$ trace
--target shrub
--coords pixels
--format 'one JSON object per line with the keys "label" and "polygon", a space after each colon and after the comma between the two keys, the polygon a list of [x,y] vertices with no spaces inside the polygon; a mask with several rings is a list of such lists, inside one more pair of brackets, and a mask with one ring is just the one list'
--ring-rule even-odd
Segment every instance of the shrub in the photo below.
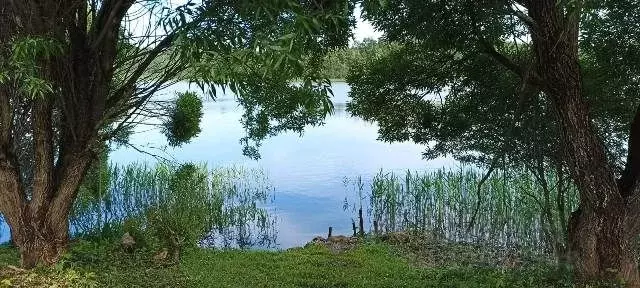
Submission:
{"label": "shrub", "polygon": [[184,164],[178,168],[172,177],[169,184],[169,190],[160,201],[159,205],[148,210],[147,215],[148,225],[163,247],[168,249],[173,256],[174,260],[178,260],[180,252],[184,247],[195,247],[206,235],[212,228],[212,211],[214,207],[208,192],[207,173],[206,169],[198,167],[193,164]]}

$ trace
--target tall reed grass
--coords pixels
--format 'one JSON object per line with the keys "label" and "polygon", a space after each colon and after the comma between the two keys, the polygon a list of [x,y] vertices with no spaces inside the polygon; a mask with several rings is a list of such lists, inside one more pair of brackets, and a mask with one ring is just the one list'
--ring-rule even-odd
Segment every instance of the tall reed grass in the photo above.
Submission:
{"label": "tall reed grass", "polygon": [[[480,193],[477,193],[478,184],[484,173],[475,169],[462,168],[458,170],[449,170],[441,169],[434,172],[414,172],[408,171],[402,175],[395,173],[380,171],[366,186],[360,176],[351,182],[355,196],[351,197],[351,207],[362,205],[368,211],[370,228],[376,222],[381,233],[397,231],[409,231],[427,232],[452,241],[481,243],[507,247],[528,248],[539,251],[554,252],[554,242],[563,237],[564,231],[560,230],[568,220],[569,214],[578,204],[576,190],[571,187],[562,188],[558,185],[543,187],[532,174],[522,171],[496,171],[481,187]],[[552,184],[559,179],[551,172],[544,179]],[[547,200],[561,198],[562,208]],[[478,203],[478,211],[473,226],[470,225]]]}
{"label": "tall reed grass", "polygon": [[[107,237],[121,235],[124,221],[133,219],[145,225],[150,211],[157,210],[160,215],[181,218],[183,226],[195,221],[206,221],[207,232],[200,240],[200,245],[223,247],[240,247],[260,246],[269,247],[276,244],[275,218],[268,212],[273,190],[263,170],[233,167],[209,169],[204,165],[197,165],[198,181],[202,181],[201,185],[184,185],[196,179],[182,180],[181,188],[176,188],[176,184],[172,182],[178,167],[162,164],[151,166],[144,164],[132,164],[125,166],[114,165],[104,169],[99,181],[94,177],[94,183],[88,188],[81,189],[70,217],[72,232],[76,235]],[[198,189],[203,193],[188,192],[184,189]],[[188,213],[184,210],[194,210],[200,213]]]}

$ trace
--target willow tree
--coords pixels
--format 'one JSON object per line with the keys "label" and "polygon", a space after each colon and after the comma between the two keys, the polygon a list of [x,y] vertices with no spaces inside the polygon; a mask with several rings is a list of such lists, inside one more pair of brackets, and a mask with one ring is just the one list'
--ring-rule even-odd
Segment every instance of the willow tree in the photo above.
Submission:
{"label": "willow tree", "polygon": [[429,145],[427,156],[451,154],[489,166],[502,156],[524,163],[542,154],[545,162],[565,165],[579,193],[579,209],[572,213],[567,230],[571,253],[579,279],[585,280],[621,278],[634,287],[640,285],[637,263],[632,245],[640,230],[640,186],[637,182],[640,168],[640,99],[638,77],[640,70],[638,35],[640,4],[636,1],[598,1],[526,0],[470,1],[371,0],[363,2],[365,17],[385,33],[386,40],[398,43],[399,48],[355,71],[350,78],[353,101],[348,107],[354,114],[379,122],[381,138],[390,141],[411,140]]}
{"label": "willow tree", "polygon": [[[124,134],[137,124],[164,122],[172,146],[184,143],[200,129],[193,122],[175,119],[176,115],[198,115],[198,101],[183,99],[177,107],[155,98],[156,92],[179,80],[192,81],[203,91],[216,91],[210,86],[221,85],[235,91],[240,104],[246,108],[244,123],[248,133],[244,140],[246,153],[255,156],[259,141],[282,130],[299,130],[309,124],[319,124],[331,108],[327,81],[318,77],[313,68],[326,50],[347,44],[352,6],[345,1],[308,1],[302,0],[242,1],[220,0],[186,1],[181,6],[170,5],[170,1],[144,0],[70,0],[22,1],[0,0],[0,209],[11,230],[12,240],[19,249],[23,267],[56,262],[65,249],[69,239],[68,215],[86,170],[103,148],[105,142]],[[290,85],[289,79],[301,79],[305,85]],[[187,122],[189,131],[181,131],[176,126]],[[189,113],[171,113],[184,108]]]}

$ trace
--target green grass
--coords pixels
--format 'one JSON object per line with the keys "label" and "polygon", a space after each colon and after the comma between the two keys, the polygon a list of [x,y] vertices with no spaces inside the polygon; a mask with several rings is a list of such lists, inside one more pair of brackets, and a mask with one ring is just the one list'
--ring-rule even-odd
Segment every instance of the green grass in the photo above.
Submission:
{"label": "green grass", "polygon": [[182,264],[190,279],[194,280],[194,286],[205,287],[214,283],[220,287],[419,287],[421,282],[421,271],[417,268],[411,266],[407,261],[396,256],[387,247],[380,245],[368,245],[342,254],[333,254],[326,248],[317,246],[280,252],[252,251],[242,252],[232,251],[216,252],[201,250],[187,256]]}
{"label": "green grass", "polygon": [[35,283],[46,283],[48,288],[53,280],[63,284],[59,287],[291,287],[361,287],[365,288],[386,287],[570,287],[564,276],[555,272],[554,267],[535,265],[510,269],[498,267],[450,264],[437,267],[423,266],[403,255],[398,248],[390,245],[370,242],[344,253],[336,254],[321,246],[313,246],[282,251],[254,251],[197,249],[186,252],[180,264],[172,265],[154,262],[151,251],[139,251],[132,254],[124,253],[116,244],[102,244],[82,241],[75,244],[69,255],[56,267],[15,274],[7,273],[6,265],[17,265],[17,255],[12,248],[0,248],[1,274],[0,288],[8,282],[15,287],[38,287]]}

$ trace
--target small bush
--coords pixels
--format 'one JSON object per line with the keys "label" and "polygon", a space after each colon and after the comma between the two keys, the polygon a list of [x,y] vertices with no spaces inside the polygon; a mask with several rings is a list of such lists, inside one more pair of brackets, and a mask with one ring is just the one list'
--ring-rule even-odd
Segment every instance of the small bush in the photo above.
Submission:
{"label": "small bush", "polygon": [[203,239],[212,227],[212,202],[207,189],[207,172],[205,168],[200,168],[193,164],[185,164],[177,169],[170,181],[169,188],[170,193],[166,194],[157,207],[152,208],[146,213],[149,227],[164,248],[168,249],[172,254],[176,261],[181,250],[186,247],[195,247],[199,240]]}
{"label": "small bush", "polygon": [[123,223],[123,234],[128,233],[135,241],[135,247],[136,249],[147,247],[147,242],[149,237],[147,232],[145,229],[143,220],[138,217],[133,217],[131,218],[127,218]]}

